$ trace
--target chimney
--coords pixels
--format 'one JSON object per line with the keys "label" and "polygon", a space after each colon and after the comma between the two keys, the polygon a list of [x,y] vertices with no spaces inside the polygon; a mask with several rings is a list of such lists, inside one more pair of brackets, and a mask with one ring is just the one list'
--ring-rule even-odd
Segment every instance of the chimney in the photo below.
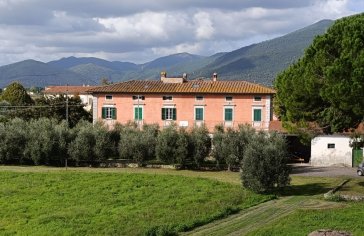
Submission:
{"label": "chimney", "polygon": [[212,77],[212,81],[217,81],[217,74],[218,73],[214,72]]}
{"label": "chimney", "polygon": [[167,73],[164,71],[162,71],[161,74],[161,78],[162,82],[167,76]]}
{"label": "chimney", "polygon": [[183,73],[183,77],[182,75],[183,81],[187,81],[187,73]]}

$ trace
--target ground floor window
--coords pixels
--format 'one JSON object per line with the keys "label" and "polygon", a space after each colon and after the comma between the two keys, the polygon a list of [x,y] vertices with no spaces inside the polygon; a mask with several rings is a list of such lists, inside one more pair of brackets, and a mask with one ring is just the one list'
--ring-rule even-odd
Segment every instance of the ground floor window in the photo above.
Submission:
{"label": "ground floor window", "polygon": [[102,119],[116,119],[116,108],[114,107],[102,107]]}
{"label": "ground floor window", "polygon": [[134,109],[134,120],[143,120],[143,107],[141,106],[135,106]]}
{"label": "ground floor window", "polygon": [[176,120],[176,108],[162,108],[161,114],[162,118],[162,120]]}
{"label": "ground floor window", "polygon": [[233,108],[224,108],[224,121],[232,121],[233,119]]}
{"label": "ground floor window", "polygon": [[253,121],[256,122],[260,122],[262,119],[262,109],[253,109]]}
{"label": "ground floor window", "polygon": [[204,119],[204,109],[201,107],[195,107],[195,120],[198,121],[203,121]]}

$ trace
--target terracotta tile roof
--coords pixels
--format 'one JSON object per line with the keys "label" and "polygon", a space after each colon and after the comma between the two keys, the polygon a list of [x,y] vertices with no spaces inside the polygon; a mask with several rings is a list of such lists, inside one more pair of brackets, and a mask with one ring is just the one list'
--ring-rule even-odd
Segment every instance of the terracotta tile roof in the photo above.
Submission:
{"label": "terracotta tile roof", "polygon": [[270,121],[269,124],[269,131],[275,131],[281,133],[288,133],[287,130],[283,128],[282,123],[281,121],[277,120],[272,120],[274,121]]}
{"label": "terracotta tile roof", "polygon": [[88,90],[93,89],[98,87],[96,86],[47,86],[43,92],[45,94],[64,94],[68,92],[70,94],[86,94]]}
{"label": "terracotta tile roof", "polygon": [[170,94],[183,93],[193,93],[204,94],[208,93],[219,94],[273,94],[276,92],[271,88],[256,84],[244,81],[224,81],[190,80],[186,82],[182,83],[165,83],[161,81],[132,80],[115,84],[99,87],[90,90],[87,92],[94,93],[166,93]]}

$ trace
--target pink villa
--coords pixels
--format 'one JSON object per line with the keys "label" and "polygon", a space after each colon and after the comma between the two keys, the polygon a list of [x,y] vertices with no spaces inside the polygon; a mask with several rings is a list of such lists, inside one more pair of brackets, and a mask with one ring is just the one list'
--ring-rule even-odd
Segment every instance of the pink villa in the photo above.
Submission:
{"label": "pink villa", "polygon": [[188,128],[205,124],[211,133],[216,125],[222,124],[226,127],[236,127],[240,124],[249,124],[258,130],[268,130],[273,117],[272,106],[272,96],[276,93],[273,89],[256,84],[243,81],[219,81],[215,72],[211,80],[188,80],[185,73],[182,78],[168,78],[165,72],[161,72],[161,80],[157,81],[133,80],[95,88],[88,91],[93,94],[93,122],[102,121],[111,127],[117,122],[124,124],[130,121],[134,121],[140,124],[148,124],[157,123],[162,127],[168,126],[173,122],[179,126]]}

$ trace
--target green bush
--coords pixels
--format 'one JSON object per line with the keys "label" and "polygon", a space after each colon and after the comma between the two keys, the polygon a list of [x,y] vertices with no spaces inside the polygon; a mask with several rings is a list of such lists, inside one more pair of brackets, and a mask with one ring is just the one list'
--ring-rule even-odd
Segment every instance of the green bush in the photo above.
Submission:
{"label": "green bush", "polygon": [[212,142],[213,143],[212,156],[215,158],[218,169],[221,163],[227,164],[229,170],[234,167],[238,167],[243,158],[243,154],[246,147],[250,140],[255,134],[255,130],[251,126],[247,125],[239,125],[238,129],[228,128],[226,131],[222,125],[216,126]]}
{"label": "green bush", "polygon": [[169,164],[173,164],[176,162],[175,157],[176,157],[177,141],[179,137],[177,126],[173,124],[163,129],[159,134],[157,139],[156,150],[156,155],[157,159],[164,162]]}
{"label": "green bush", "polygon": [[77,165],[80,161],[94,161],[95,157],[93,150],[94,146],[95,146],[96,142],[94,135],[93,125],[91,123],[85,122],[80,122],[76,125],[75,130],[75,135],[76,133],[75,139],[71,142],[69,146],[68,153],[71,159],[75,161],[76,161]]}
{"label": "green bush", "polygon": [[26,161],[24,159],[24,151],[26,143],[28,132],[27,124],[23,119],[15,118],[6,123],[1,124],[0,129],[1,129],[0,140],[0,162],[4,163],[17,161],[20,162]]}
{"label": "green bush", "polygon": [[43,118],[36,120],[32,120],[27,122],[28,130],[26,137],[26,142],[24,152],[24,156],[29,159],[33,161],[35,165],[44,164],[49,164],[49,160],[54,154],[56,148],[56,144],[57,140],[55,130],[56,120],[46,119],[47,118]]}
{"label": "green bush", "polygon": [[119,150],[119,155],[121,159],[132,159],[137,162],[139,166],[143,165],[145,161],[155,158],[155,153],[156,139],[159,129],[158,125],[144,125],[141,130],[132,124],[129,124],[123,128],[120,133]]}
{"label": "green bush", "polygon": [[204,125],[200,127],[194,127],[191,132],[191,136],[192,152],[192,157],[194,162],[197,167],[200,167],[201,164],[210,153],[211,149],[211,138],[209,134],[208,129]]}
{"label": "green bush", "polygon": [[253,136],[251,140],[245,149],[241,167],[241,175],[243,186],[255,192],[272,192],[285,186],[290,183],[289,172],[290,174],[290,169],[287,164],[288,163],[287,146],[285,138],[281,135],[274,133],[269,134],[265,132],[260,132]]}

